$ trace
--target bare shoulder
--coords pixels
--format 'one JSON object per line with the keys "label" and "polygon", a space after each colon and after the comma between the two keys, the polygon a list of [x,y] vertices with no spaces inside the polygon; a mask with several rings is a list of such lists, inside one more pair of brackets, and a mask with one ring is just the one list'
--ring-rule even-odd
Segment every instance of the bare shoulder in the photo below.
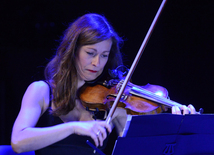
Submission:
{"label": "bare shoulder", "polygon": [[49,88],[48,84],[44,81],[35,81],[33,82],[28,86],[34,88],[41,91],[43,90],[47,90],[45,91],[49,90]]}
{"label": "bare shoulder", "polygon": [[25,93],[24,98],[26,98],[27,100],[36,101],[33,103],[39,103],[40,106],[42,110],[42,113],[48,108],[49,102],[50,89],[47,83],[43,81],[36,81],[32,83],[28,86],[28,87]]}
{"label": "bare shoulder", "polygon": [[49,88],[50,89],[47,83],[43,81],[36,81],[32,83],[31,83],[28,88],[29,91],[30,89],[31,93],[35,93],[35,94],[39,93],[40,95],[38,96],[45,97],[49,97],[49,90],[50,92]]}

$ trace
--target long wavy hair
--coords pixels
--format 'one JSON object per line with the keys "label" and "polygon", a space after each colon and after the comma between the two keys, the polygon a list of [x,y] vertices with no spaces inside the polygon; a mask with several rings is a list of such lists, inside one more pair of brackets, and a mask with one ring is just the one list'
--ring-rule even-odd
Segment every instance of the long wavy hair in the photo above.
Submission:
{"label": "long wavy hair", "polygon": [[64,33],[64,35],[54,57],[47,65],[45,69],[45,76],[46,80],[50,83],[52,90],[52,101],[56,108],[52,113],[57,116],[65,115],[69,112],[74,109],[75,105],[75,100],[77,97],[77,72],[75,64],[75,59],[77,55],[78,50],[81,46],[94,44],[112,38],[112,46],[110,52],[109,58],[103,72],[107,72],[108,69],[113,69],[122,64],[122,59],[120,51],[120,46],[123,41],[117,34],[112,27],[107,21],[105,17],[98,14],[90,13],[84,15],[80,17],[70,25]]}

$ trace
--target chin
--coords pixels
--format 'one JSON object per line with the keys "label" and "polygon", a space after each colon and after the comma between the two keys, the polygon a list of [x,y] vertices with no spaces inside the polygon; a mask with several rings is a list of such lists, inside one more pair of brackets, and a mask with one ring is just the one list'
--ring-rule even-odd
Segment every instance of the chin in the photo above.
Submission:
{"label": "chin", "polygon": [[85,81],[92,81],[96,80],[98,76],[94,77],[91,77],[85,78]]}

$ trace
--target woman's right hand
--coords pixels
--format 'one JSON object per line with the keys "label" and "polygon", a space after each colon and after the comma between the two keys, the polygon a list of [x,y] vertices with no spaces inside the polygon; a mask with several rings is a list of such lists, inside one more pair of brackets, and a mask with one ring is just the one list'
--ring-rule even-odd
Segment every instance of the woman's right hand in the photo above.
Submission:
{"label": "woman's right hand", "polygon": [[104,121],[84,121],[82,122],[70,122],[73,130],[74,135],[75,134],[89,136],[94,140],[96,146],[101,146],[103,145],[103,141],[107,138],[106,128],[109,133],[111,132],[111,126]]}

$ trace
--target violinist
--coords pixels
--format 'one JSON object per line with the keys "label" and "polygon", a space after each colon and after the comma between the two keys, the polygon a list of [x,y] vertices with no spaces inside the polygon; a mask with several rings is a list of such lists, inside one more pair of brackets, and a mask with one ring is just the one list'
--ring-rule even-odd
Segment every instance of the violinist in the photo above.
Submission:
{"label": "violinist", "polygon": [[[91,140],[96,146],[101,148],[105,147],[107,136],[112,130],[113,126],[117,129],[118,135],[121,135],[126,122],[126,110],[121,108],[117,108],[113,116],[112,120],[109,125],[104,121],[105,117],[95,117],[93,112],[86,110],[78,96],[79,89],[87,82],[93,81],[102,77],[107,76],[108,69],[113,69],[122,64],[122,58],[120,52],[120,45],[123,41],[117,34],[108,22],[105,17],[97,14],[85,14],[72,23],[66,30],[55,55],[45,68],[45,80],[37,81],[30,84],[23,97],[20,111],[15,121],[12,132],[11,143],[13,150],[18,153],[35,150],[36,154],[42,155],[45,154],[64,154],[96,154],[92,148],[85,143],[87,139]],[[183,109],[183,114],[190,113],[186,106],[179,108],[175,106],[171,108],[173,114],[180,114]],[[193,106],[189,105],[192,115],[195,111]]]}

